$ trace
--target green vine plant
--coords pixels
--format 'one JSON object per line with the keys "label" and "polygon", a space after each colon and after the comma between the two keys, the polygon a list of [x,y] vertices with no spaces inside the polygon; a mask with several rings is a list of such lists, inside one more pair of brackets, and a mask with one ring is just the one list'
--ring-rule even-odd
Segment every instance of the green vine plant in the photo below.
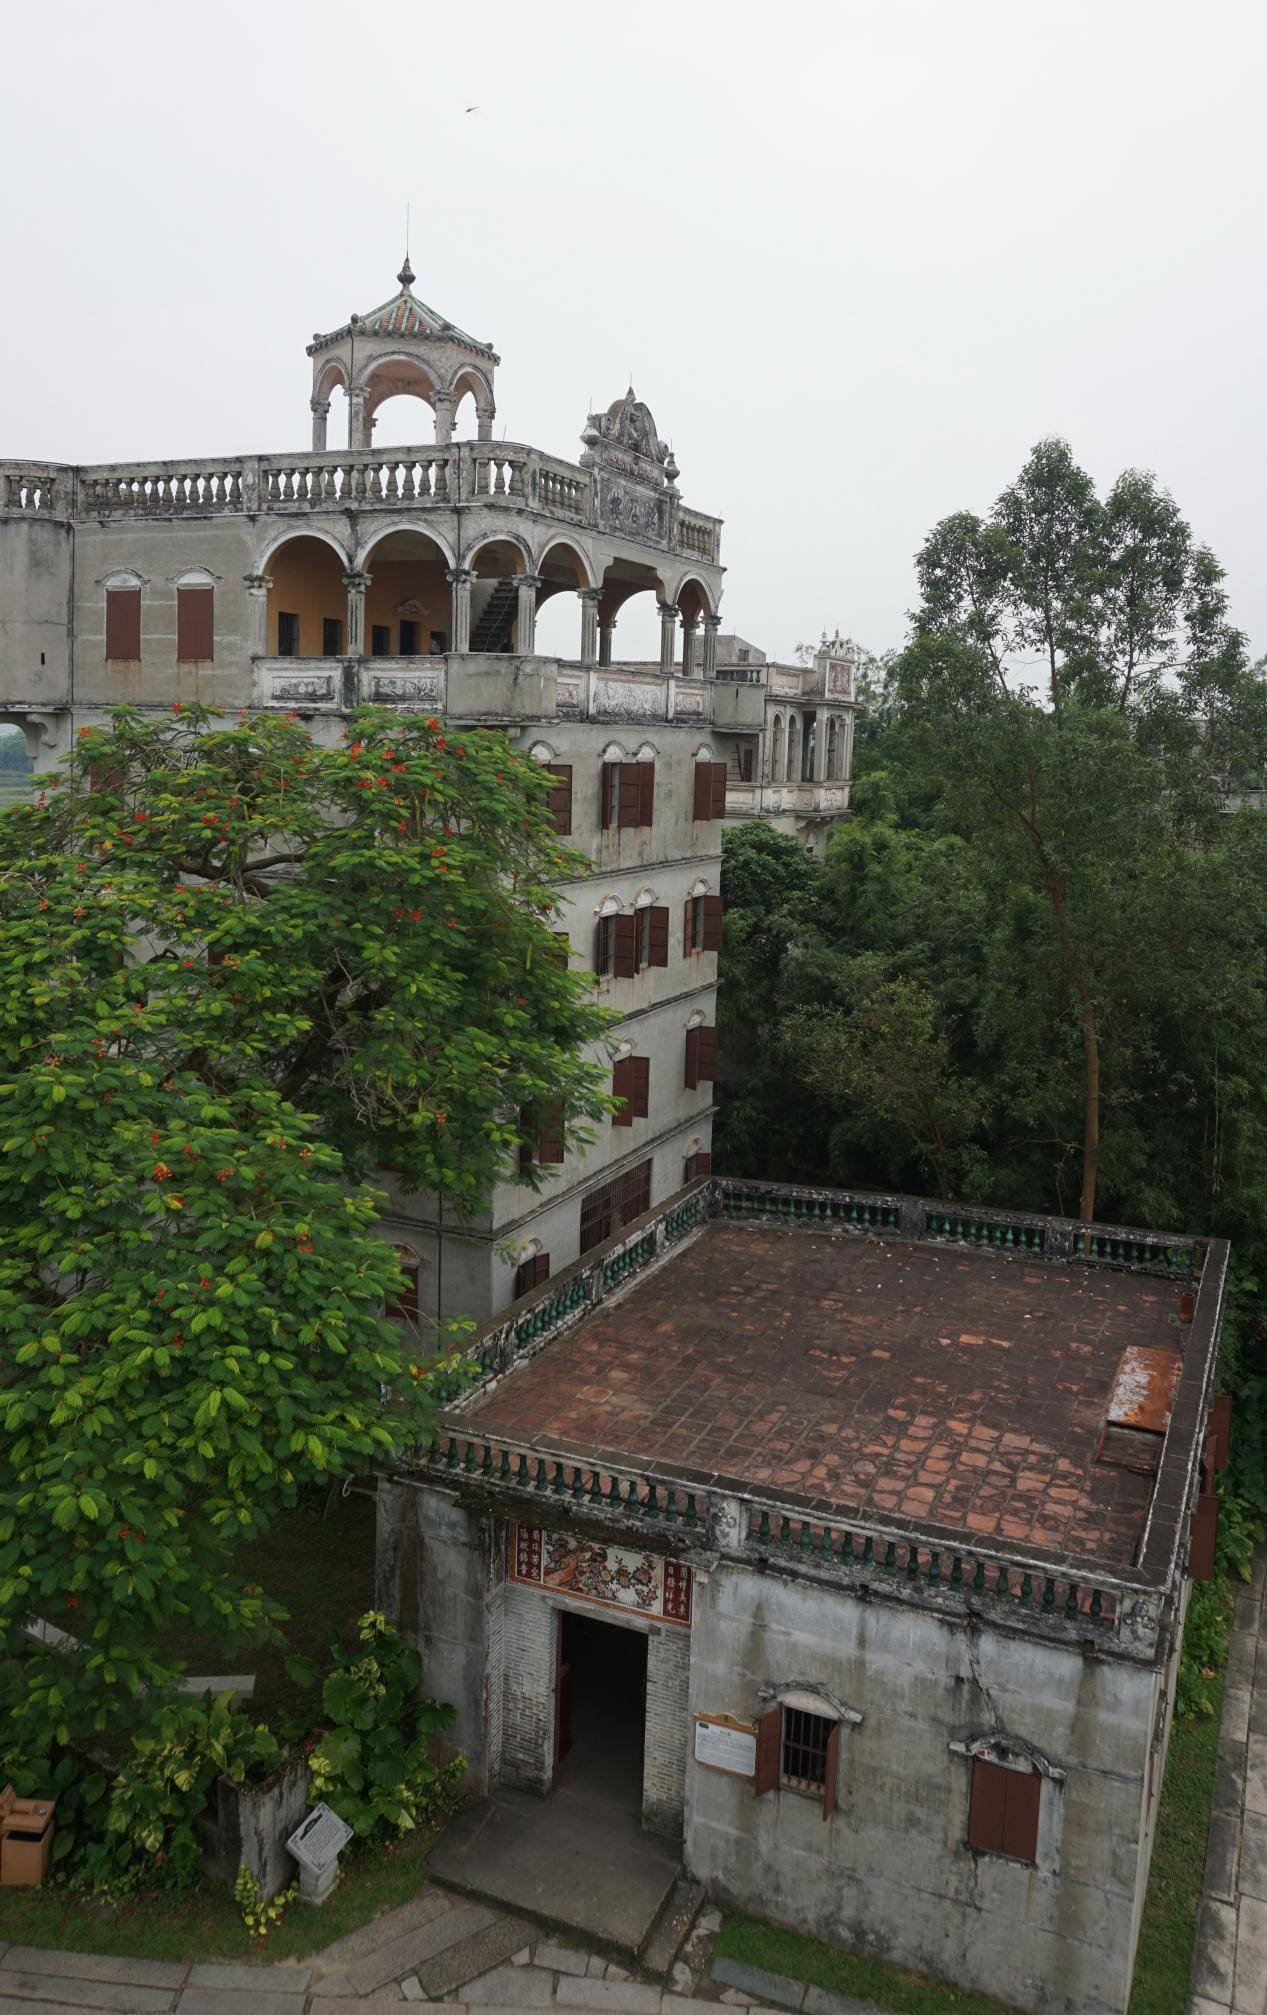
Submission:
{"label": "green vine plant", "polygon": [[234,1886],[234,1898],[241,1912],[246,1929],[253,1940],[263,1941],[278,1924],[299,1893],[299,1884],[295,1882],[267,1903],[263,1901],[260,1884],[251,1869],[244,1864],[239,1870]]}

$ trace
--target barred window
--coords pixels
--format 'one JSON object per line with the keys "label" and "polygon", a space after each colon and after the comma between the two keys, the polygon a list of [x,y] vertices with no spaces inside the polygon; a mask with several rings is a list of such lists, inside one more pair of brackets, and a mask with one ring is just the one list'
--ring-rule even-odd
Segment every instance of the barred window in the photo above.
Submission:
{"label": "barred window", "polygon": [[798,1708],[784,1707],[783,1716],[780,1782],[784,1786],[816,1796],[822,1796],[826,1782],[828,1749],[835,1723],[827,1718]]}

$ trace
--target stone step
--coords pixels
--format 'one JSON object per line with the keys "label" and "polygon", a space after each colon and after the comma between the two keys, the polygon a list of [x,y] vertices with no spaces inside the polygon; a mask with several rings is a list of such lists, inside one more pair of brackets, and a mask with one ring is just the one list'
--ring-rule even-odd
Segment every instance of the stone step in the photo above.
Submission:
{"label": "stone step", "polygon": [[[481,1903],[462,1901],[435,1914],[419,1926],[383,1940],[382,1935],[372,1948],[343,1966],[328,1966],[324,1958],[315,1965],[313,1988],[328,1997],[367,1996],[409,1975],[417,1975],[430,1994],[444,1991],[427,1987],[426,1970],[506,1921]],[[459,1979],[470,1978],[509,1955],[499,1949],[489,1957],[480,1959],[463,1972],[464,1957],[450,1959],[450,1967],[457,1966]],[[521,1926],[513,1950],[525,1942]]]}
{"label": "stone step", "polygon": [[[532,1938],[530,1928],[519,1918],[500,1917],[472,1935],[452,1944],[422,1965],[408,1969],[415,1974],[425,1994],[432,2000],[457,1998],[457,1989],[506,1962]],[[462,1909],[474,1909],[482,1906],[462,1905]]]}

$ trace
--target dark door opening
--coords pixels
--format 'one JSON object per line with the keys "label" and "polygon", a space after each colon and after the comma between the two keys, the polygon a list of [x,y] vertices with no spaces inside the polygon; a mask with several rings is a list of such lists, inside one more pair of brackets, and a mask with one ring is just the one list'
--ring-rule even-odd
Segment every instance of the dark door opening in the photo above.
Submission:
{"label": "dark door opening", "polygon": [[642,1803],[647,1655],[646,1634],[588,1616],[558,1611],[554,1785],[564,1784],[640,1812]]}

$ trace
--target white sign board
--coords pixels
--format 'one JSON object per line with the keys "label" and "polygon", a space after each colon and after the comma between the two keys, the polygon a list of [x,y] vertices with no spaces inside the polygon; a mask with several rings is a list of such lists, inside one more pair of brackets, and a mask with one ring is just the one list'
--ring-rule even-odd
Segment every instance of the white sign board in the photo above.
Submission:
{"label": "white sign board", "polygon": [[756,1762],[756,1733],[754,1729],[718,1720],[701,1719],[696,1721],[695,1756],[696,1762],[746,1777],[754,1777]]}
{"label": "white sign board", "polygon": [[287,1848],[302,1867],[317,1875],[324,1873],[335,1861],[342,1848],[352,1836],[352,1830],[326,1803],[319,1803],[304,1819],[286,1843]]}

